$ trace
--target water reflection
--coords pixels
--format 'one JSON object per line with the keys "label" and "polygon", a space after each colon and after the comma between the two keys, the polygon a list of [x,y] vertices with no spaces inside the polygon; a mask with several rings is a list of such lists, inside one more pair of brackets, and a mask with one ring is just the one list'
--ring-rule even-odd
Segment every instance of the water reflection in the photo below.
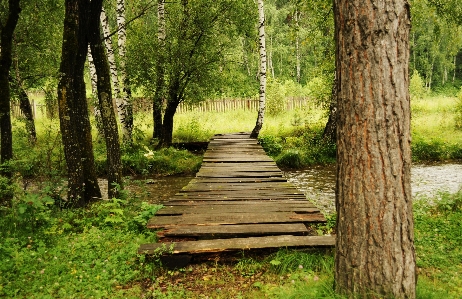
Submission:
{"label": "water reflection", "polygon": [[[437,196],[439,192],[446,192],[455,193],[461,188],[462,182],[462,164],[446,163],[444,164],[423,164],[413,165],[411,172],[412,193],[414,198],[424,196],[432,197]],[[302,170],[290,171],[285,171],[284,174],[289,181],[306,194],[308,198],[314,202],[323,212],[332,213],[336,210],[334,205],[335,197],[335,166],[330,166],[317,166]]]}

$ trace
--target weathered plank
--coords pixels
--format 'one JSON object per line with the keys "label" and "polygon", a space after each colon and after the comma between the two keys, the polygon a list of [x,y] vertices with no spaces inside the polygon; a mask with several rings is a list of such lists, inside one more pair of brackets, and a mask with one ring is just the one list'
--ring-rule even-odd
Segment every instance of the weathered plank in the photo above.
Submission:
{"label": "weathered plank", "polygon": [[281,236],[251,237],[247,238],[220,239],[193,241],[187,241],[175,243],[154,243],[141,245],[137,252],[140,254],[154,254],[156,249],[164,247],[168,249],[173,244],[172,254],[191,253],[220,252],[225,251],[233,251],[251,249],[255,249],[289,247],[311,247],[316,246],[331,247],[335,245],[335,238],[332,236],[301,236],[283,235]]}
{"label": "weathered plank", "polygon": [[325,222],[326,220],[324,216],[320,213],[308,214],[299,214],[292,212],[281,212],[277,213],[269,213],[265,214],[251,213],[246,213],[238,214],[234,213],[212,214],[187,214],[180,216],[160,216],[151,218],[146,226],[153,229],[162,228],[167,226],[180,225],[211,225],[244,224],[271,223],[283,223],[306,222]]}
{"label": "weathered plank", "polygon": [[307,207],[293,207],[282,204],[278,206],[273,206],[275,205],[267,206],[263,205],[259,206],[241,206],[237,205],[231,206],[227,205],[199,206],[167,206],[163,208],[156,212],[156,216],[163,215],[173,215],[196,214],[211,214],[234,213],[258,213],[262,214],[277,212],[296,212],[300,214],[303,213],[320,213],[320,209],[311,206]]}
{"label": "weathered plank", "polygon": [[267,224],[254,224],[232,225],[224,225],[204,226],[192,225],[188,226],[166,227],[165,230],[158,232],[158,237],[179,237],[216,238],[223,238],[248,236],[279,235],[305,235],[309,233],[305,225],[301,223],[291,223],[289,224],[277,224],[273,225]]}
{"label": "weathered plank", "polygon": [[269,200],[265,201],[259,200],[251,200],[247,201],[212,201],[214,202],[206,201],[168,201],[164,202],[164,206],[199,206],[212,207],[216,205],[237,206],[247,207],[251,208],[255,206],[272,206],[276,207],[282,205],[290,207],[315,207],[314,205],[306,200]]}
{"label": "weathered plank", "polygon": [[[248,133],[239,133],[220,136],[216,136],[208,145],[200,171],[190,183],[166,202],[164,207],[148,223],[147,228],[163,229],[157,233],[162,238],[177,238],[185,240],[189,238],[202,239],[196,242],[185,241],[175,244],[177,253],[191,253],[276,247],[309,246],[333,246],[333,237],[313,237],[301,239],[299,235],[309,234],[306,224],[326,221],[319,209],[305,199],[305,195],[288,182],[274,162],[264,151],[255,139],[250,139]],[[164,244],[147,244],[140,247],[140,251],[152,252]]]}

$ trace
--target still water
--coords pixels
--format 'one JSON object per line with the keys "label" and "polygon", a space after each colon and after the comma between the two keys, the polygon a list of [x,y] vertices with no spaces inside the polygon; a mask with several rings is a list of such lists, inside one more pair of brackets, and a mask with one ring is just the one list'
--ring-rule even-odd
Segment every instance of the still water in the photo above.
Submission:
{"label": "still water", "polygon": [[[462,187],[462,164],[443,163],[445,164],[417,164],[412,166],[411,175],[412,193],[414,198],[425,196],[430,197],[438,196],[438,193],[445,192],[455,193]],[[285,171],[284,173],[288,180],[307,195],[307,197],[311,200],[325,213],[332,213],[336,210],[334,205],[335,197],[335,165],[330,166],[318,166],[296,171]]]}
{"label": "still water", "polygon": [[[448,163],[444,164],[421,164],[413,165],[411,173],[412,187],[412,193],[415,198],[424,196],[431,197],[437,197],[439,192],[446,192],[455,193],[462,187],[462,164]],[[324,213],[332,213],[336,210],[334,205],[335,197],[335,165],[330,166],[318,166],[307,168],[302,170],[284,171],[286,178],[300,190],[304,192],[310,200],[314,202]],[[177,193],[183,187],[194,177],[190,176],[173,176],[171,177],[161,177],[142,180],[135,178],[128,184],[127,189],[131,191],[133,195],[141,197],[146,200],[155,203],[165,200]],[[102,187],[105,185],[101,182]]]}

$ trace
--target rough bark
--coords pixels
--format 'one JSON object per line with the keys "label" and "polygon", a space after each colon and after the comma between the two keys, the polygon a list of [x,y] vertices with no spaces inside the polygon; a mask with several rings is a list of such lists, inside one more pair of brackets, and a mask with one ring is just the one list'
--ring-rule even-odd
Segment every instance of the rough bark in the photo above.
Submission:
{"label": "rough bark", "polygon": [[[0,143],[1,147],[0,152],[0,163],[3,164],[11,160],[13,155],[12,144],[12,133],[10,109],[10,99],[9,72],[12,62],[12,52],[13,34],[17,24],[21,10],[19,4],[20,0],[9,0],[8,5],[8,16],[6,21],[4,24],[0,23],[0,46],[1,50],[0,55]],[[8,167],[0,167],[0,174],[1,174],[9,178],[11,177],[11,172]]]}
{"label": "rough bark", "polygon": [[174,115],[179,104],[179,102],[177,101],[170,101],[167,105],[165,111],[163,120],[162,133],[162,138],[160,142],[159,147],[167,147],[171,145],[172,143],[173,129],[173,125]]}
{"label": "rough bark", "polygon": [[125,64],[126,48],[126,37],[125,4],[125,0],[117,0],[117,13],[118,35],[118,43],[120,62],[120,67],[119,72],[122,84],[121,100],[118,104],[119,116],[122,128],[122,133],[124,142],[131,144],[132,140],[133,122],[133,112],[130,86],[129,77],[127,76]]}
{"label": "rough bark", "polygon": [[153,102],[153,120],[154,124],[153,133],[153,139],[162,139],[162,110],[164,94],[164,87],[165,83],[164,76],[164,62],[163,51],[165,51],[166,26],[165,19],[165,0],[158,0],[158,50],[157,54],[156,77],[156,88],[154,97]]}
{"label": "rough bark", "polygon": [[24,89],[25,88],[19,87],[18,94],[19,99],[20,109],[25,119],[25,122],[26,128],[29,134],[29,142],[33,145],[36,143],[37,139],[35,124],[32,108],[29,97]]}
{"label": "rough bark", "polygon": [[267,60],[266,53],[265,30],[264,28],[265,24],[264,5],[262,0],[258,0],[259,22],[259,41],[260,63],[260,70],[259,77],[260,81],[259,100],[259,109],[256,124],[250,136],[252,138],[257,138],[263,125],[264,116],[265,112],[266,92],[266,73],[267,69],[266,60]]}
{"label": "rough bark", "polygon": [[332,143],[336,143],[337,121],[337,78],[335,78],[334,81],[332,88],[331,101],[329,107],[329,115],[328,120],[324,129],[322,138],[326,141]]}
{"label": "rough bark", "polygon": [[[106,145],[108,173],[108,198],[119,197],[119,188],[123,188],[122,173],[122,168],[118,128],[115,113],[113,107],[109,65],[101,36],[100,19],[100,15],[102,8],[102,0],[93,0],[91,3],[91,10],[89,27],[90,37],[89,39],[91,51],[94,61],[97,77],[97,86],[98,98],[101,114],[103,128]],[[117,189],[115,185],[119,187]]]}
{"label": "rough bark", "polygon": [[337,171],[336,204],[337,214],[337,229],[335,279],[337,292],[344,294],[351,298],[415,298],[416,273],[410,179],[411,156],[410,151],[410,111],[408,66],[409,62],[409,32],[410,26],[409,5],[406,0],[335,0],[336,50],[336,59],[338,86]]}
{"label": "rough bark", "polygon": [[88,4],[87,0],[65,0],[65,13],[61,62],[60,71],[61,76],[58,86],[58,100],[60,124],[64,151],[68,173],[68,196],[66,206],[84,206],[96,198],[101,198],[101,193],[98,185],[94,163],[91,133],[91,127],[89,119],[84,78],[84,66],[87,54],[88,41],[86,36],[88,27],[87,19],[88,15],[87,8]]}

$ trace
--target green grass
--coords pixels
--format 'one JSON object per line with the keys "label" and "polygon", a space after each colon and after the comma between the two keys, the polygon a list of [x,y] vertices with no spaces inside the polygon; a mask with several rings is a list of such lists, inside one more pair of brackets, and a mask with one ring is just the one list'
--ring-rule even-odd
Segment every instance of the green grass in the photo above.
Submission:
{"label": "green grass", "polygon": [[456,127],[457,106],[458,100],[454,97],[446,97],[440,96],[411,101],[412,111],[411,129],[412,131],[412,152],[414,161],[441,161],[453,159],[462,159],[462,130]]}
{"label": "green grass", "polygon": [[[161,268],[159,262],[136,254],[137,245],[155,240],[155,235],[144,228],[146,222],[160,206],[144,203],[142,198],[128,197],[124,200],[115,200],[96,203],[84,209],[58,210],[52,204],[52,199],[44,192],[33,195],[16,190],[13,207],[0,209],[0,260],[0,297],[13,298],[139,298],[146,296],[157,298],[203,298],[204,293],[213,298],[343,298],[333,292],[334,251],[300,251],[283,249],[271,255],[243,254],[231,259],[206,260],[175,271]],[[446,194],[437,204],[430,205],[431,200],[424,198],[416,201],[414,209],[415,223],[415,243],[418,271],[417,298],[461,298],[462,281],[459,275],[462,269],[462,192],[454,195]]]}

